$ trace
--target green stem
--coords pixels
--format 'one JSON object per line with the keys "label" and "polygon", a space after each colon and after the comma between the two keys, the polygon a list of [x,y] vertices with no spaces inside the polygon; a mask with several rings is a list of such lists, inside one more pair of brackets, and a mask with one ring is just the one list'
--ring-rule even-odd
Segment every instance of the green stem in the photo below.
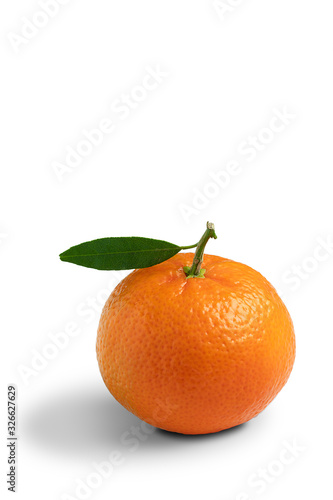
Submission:
{"label": "green stem", "polygon": [[207,222],[207,229],[198,243],[191,268],[187,267],[188,266],[184,267],[184,271],[187,277],[187,278],[191,278],[198,277],[203,278],[205,270],[201,268],[205,248],[207,243],[210,238],[216,239],[217,237],[215,232],[215,228],[213,223]]}
{"label": "green stem", "polygon": [[179,247],[183,250],[190,249],[197,247],[199,243],[195,243],[197,244],[186,246]]}

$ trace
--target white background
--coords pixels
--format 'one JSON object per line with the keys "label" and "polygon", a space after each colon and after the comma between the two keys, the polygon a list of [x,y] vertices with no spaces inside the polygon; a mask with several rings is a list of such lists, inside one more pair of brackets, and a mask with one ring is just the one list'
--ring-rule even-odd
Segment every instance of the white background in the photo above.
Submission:
{"label": "white background", "polygon": [[[333,237],[332,214],[332,8],[331,1],[249,0],[229,2],[230,11],[218,13],[211,0],[71,1],[61,6],[52,19],[37,16],[41,8],[36,0],[1,1],[1,203],[0,216],[1,316],[1,365],[4,369],[1,392],[1,486],[6,495],[6,387],[10,382],[18,386],[18,488],[16,498],[52,499],[77,498],[75,486],[95,471],[93,463],[105,461],[117,449],[124,461],[85,498],[152,499],[186,498],[223,500],[325,498],[332,492],[331,473],[332,288],[333,250],[323,243]],[[243,262],[263,273],[282,294],[295,323],[298,356],[289,382],[272,404],[257,418],[240,427],[214,435],[187,437],[157,430],[132,450],[120,442],[123,435],[141,422],[115,402],[102,383],[95,355],[96,332],[100,311],[108,293],[125,274],[99,272],[59,262],[58,254],[74,244],[104,236],[137,235],[164,239],[184,246],[196,242],[204,231],[206,220],[214,221],[219,239],[208,243],[208,252]],[[54,162],[64,162],[67,149],[84,140],[83,130],[93,130],[105,117],[116,121],[115,130],[71,171],[59,179],[54,170]],[[42,368],[24,381],[18,370],[32,365],[34,355],[50,343],[50,334],[63,332],[73,322],[80,332]],[[124,94],[144,95],[138,90],[149,68],[158,68],[169,75],[123,119],[109,107]],[[223,171],[231,160],[239,161],[237,170],[223,187],[211,185],[210,173]],[[271,122],[275,110],[294,116],[281,132],[263,131]],[[239,150],[241,144],[259,135],[269,143],[249,157]],[[302,449],[284,466],[280,460],[287,442]],[[22,30],[28,21],[46,22],[22,42]],[[260,474],[260,467],[269,472],[260,489],[248,483]],[[186,217],[183,213],[191,207],[193,213]]]}

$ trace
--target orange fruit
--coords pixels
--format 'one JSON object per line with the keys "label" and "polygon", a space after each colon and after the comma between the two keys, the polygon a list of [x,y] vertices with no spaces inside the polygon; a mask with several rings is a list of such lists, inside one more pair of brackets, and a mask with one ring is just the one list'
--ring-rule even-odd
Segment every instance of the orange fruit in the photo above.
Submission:
{"label": "orange fruit", "polygon": [[295,356],[295,339],[292,321],[284,304],[271,284],[259,273],[246,265],[216,256],[204,255],[202,267],[206,270],[203,278],[186,278],[183,268],[192,264],[194,253],[181,253],[153,267],[133,271],[112,292],[104,307],[99,324],[97,340],[97,357],[102,376],[107,387],[118,402],[141,419],[159,428],[185,434],[197,434],[212,433],[244,423],[259,414],[275,397],[285,384],[291,372]]}

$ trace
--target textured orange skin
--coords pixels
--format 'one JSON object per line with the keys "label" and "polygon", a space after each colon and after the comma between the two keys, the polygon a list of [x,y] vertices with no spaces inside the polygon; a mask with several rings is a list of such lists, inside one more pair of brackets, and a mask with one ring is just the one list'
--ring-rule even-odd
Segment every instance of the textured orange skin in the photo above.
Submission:
{"label": "textured orange skin", "polygon": [[271,284],[260,274],[248,266],[216,256],[205,255],[202,268],[206,269],[205,278],[186,278],[183,267],[192,265],[193,253],[181,253],[166,261],[150,268],[135,270],[116,287],[105,304],[100,320],[97,339],[97,356],[101,374],[108,389],[123,406],[143,420],[159,428],[185,434],[201,434],[212,433],[244,423],[259,414],[273,399],[286,383],[292,369],[295,357],[295,340],[293,324],[287,309]]}

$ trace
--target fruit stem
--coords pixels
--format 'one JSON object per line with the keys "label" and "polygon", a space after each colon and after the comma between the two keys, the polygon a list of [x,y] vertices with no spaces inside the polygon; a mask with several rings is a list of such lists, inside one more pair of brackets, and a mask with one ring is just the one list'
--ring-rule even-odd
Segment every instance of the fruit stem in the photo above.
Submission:
{"label": "fruit stem", "polygon": [[187,277],[187,278],[191,278],[198,277],[203,278],[205,270],[201,268],[203,260],[204,251],[207,243],[210,238],[215,238],[216,240],[217,236],[215,232],[215,228],[213,223],[207,222],[207,228],[205,232],[199,242],[198,242],[193,261],[191,268],[187,267],[188,266],[184,267],[184,271]]}
{"label": "fruit stem", "polygon": [[197,244],[186,246],[179,247],[183,250],[195,248],[197,247],[199,243],[195,243]]}

